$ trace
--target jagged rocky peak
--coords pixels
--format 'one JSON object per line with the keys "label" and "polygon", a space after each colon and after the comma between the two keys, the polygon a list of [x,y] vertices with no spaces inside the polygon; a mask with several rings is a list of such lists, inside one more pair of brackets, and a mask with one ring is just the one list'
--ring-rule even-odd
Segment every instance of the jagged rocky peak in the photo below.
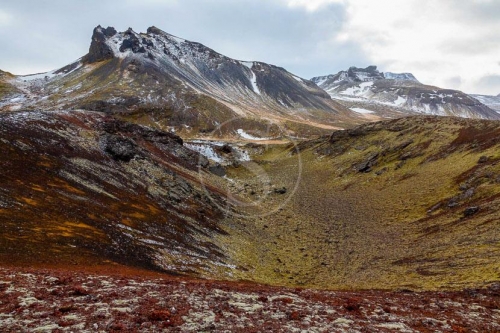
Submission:
{"label": "jagged rocky peak", "polygon": [[89,49],[89,53],[84,57],[83,61],[86,63],[93,63],[113,58],[114,54],[113,50],[106,42],[109,38],[117,34],[117,31],[112,27],[108,27],[105,29],[99,25],[93,30],[92,41]]}
{"label": "jagged rocky peak", "polygon": [[372,81],[380,79],[384,79],[383,73],[382,73],[377,70],[377,66],[369,66],[365,68],[350,67],[347,72],[349,78],[355,81]]}
{"label": "jagged rocky peak", "polygon": [[172,60],[177,61],[186,56],[190,57],[202,55],[203,58],[212,59],[221,59],[225,57],[211,49],[199,43],[186,40],[167,33],[154,26],[149,27],[146,33],[137,33],[131,27],[123,32],[117,32],[113,27],[103,28],[99,26],[94,29],[92,41],[89,52],[84,58],[84,62],[88,63],[92,63],[114,58],[123,58],[131,54],[137,54],[149,59],[153,60],[158,57],[166,57]]}

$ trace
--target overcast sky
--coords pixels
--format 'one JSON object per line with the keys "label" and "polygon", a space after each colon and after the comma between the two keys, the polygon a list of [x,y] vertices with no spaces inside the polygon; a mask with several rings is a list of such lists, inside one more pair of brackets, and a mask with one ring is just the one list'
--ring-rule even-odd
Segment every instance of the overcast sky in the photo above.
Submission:
{"label": "overcast sky", "polygon": [[381,71],[411,72],[423,83],[462,90],[469,93],[500,94],[500,0],[139,0],[1,0],[0,5],[0,69],[19,74],[42,72],[62,67],[87,53],[93,28],[97,25],[112,26],[121,32],[131,26],[136,32],[145,32],[148,27],[154,25],[165,31],[183,38],[200,42],[229,57],[244,60],[258,60],[278,65],[304,78],[335,73],[351,66],[364,67],[376,64]]}

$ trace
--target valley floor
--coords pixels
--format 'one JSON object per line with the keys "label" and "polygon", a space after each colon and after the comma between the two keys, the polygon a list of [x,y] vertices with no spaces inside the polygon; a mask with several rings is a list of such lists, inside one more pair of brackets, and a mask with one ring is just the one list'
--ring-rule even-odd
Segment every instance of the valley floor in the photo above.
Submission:
{"label": "valley floor", "polygon": [[62,269],[12,268],[2,267],[0,271],[0,332],[155,332],[159,331],[190,332],[214,331],[219,332],[482,332],[500,332],[500,285],[494,285],[488,289],[456,292],[366,291],[328,291],[271,287],[255,284],[187,279],[128,269],[119,273],[103,269],[87,272]]}

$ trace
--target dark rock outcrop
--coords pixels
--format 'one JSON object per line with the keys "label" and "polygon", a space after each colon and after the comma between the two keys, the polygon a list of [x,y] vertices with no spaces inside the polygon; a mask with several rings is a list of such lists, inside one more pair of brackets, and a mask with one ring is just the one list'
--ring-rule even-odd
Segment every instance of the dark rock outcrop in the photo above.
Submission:
{"label": "dark rock outcrop", "polygon": [[94,29],[92,37],[92,41],[90,47],[89,52],[83,59],[83,63],[93,63],[103,61],[109,59],[113,59],[114,55],[113,51],[110,46],[106,44],[107,38],[114,36],[117,32],[113,27],[109,27],[105,29],[99,25]]}
{"label": "dark rock outcrop", "polygon": [[140,155],[140,152],[135,142],[128,138],[122,137],[115,135],[107,134],[100,138],[101,143],[103,150],[107,153],[111,155],[114,160],[119,161],[128,162],[132,159],[137,155]]}
{"label": "dark rock outcrop", "polygon": [[222,177],[226,175],[226,171],[224,167],[220,164],[218,163],[208,168],[210,172],[218,176]]}
{"label": "dark rock outcrop", "polygon": [[279,194],[286,194],[287,190],[287,188],[286,187],[282,187],[280,188],[276,188],[274,189],[274,193]]}
{"label": "dark rock outcrop", "polygon": [[378,161],[378,157],[379,155],[380,154],[376,153],[367,158],[365,161],[356,166],[356,170],[361,173],[366,173],[372,171],[372,167],[376,165]]}
{"label": "dark rock outcrop", "polygon": [[477,206],[472,206],[474,207],[469,207],[465,209],[463,213],[464,217],[469,217],[474,215],[479,212],[479,207]]}
{"label": "dark rock outcrop", "polygon": [[146,51],[145,47],[141,44],[141,42],[137,36],[136,36],[131,28],[129,28],[124,34],[127,38],[123,40],[121,47],[120,45],[120,52],[123,52],[127,50],[132,50],[132,52],[137,53],[145,53]]}

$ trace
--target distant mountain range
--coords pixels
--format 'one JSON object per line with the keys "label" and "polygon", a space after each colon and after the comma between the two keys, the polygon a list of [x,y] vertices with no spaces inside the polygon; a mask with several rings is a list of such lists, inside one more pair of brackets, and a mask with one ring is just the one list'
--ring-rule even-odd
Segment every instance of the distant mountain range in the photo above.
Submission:
{"label": "distant mountain range", "polygon": [[500,94],[496,96],[494,96],[473,94],[469,96],[471,96],[490,108],[500,113]]}
{"label": "distant mountain range", "polygon": [[394,73],[383,73],[377,70],[377,66],[370,66],[364,69],[353,67],[335,74],[313,78],[312,81],[329,93],[331,97],[354,111],[367,114],[372,114],[384,117],[398,117],[398,114],[425,114],[447,116],[455,116],[468,118],[491,119],[500,119],[500,115],[485,104],[491,103],[489,98],[477,98],[456,90],[444,89],[420,83],[411,73],[398,74]]}
{"label": "distant mountain range", "polygon": [[185,137],[230,137],[244,139],[240,133],[246,133],[255,138],[277,138],[285,136],[308,137],[384,118],[397,118],[410,115],[425,114],[499,120],[500,98],[491,96],[469,96],[459,91],[439,88],[422,84],[410,73],[381,73],[375,65],[364,68],[353,67],[339,73],[307,80],[276,66],[261,62],[234,60],[199,43],[186,40],[169,34],[153,26],[144,33],[137,33],[130,28],[122,33],[111,27],[105,28],[99,26],[94,29],[88,54],[71,64],[47,73],[19,76],[0,71],[0,111],[29,110],[65,110],[82,109],[113,114],[125,120],[176,133]]}

